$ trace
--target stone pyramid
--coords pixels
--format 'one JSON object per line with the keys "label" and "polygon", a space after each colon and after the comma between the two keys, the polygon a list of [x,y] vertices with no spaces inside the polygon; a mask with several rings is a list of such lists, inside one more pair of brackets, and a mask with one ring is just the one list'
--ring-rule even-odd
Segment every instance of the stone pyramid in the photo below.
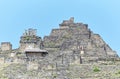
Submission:
{"label": "stone pyramid", "polygon": [[103,40],[99,34],[96,34],[91,31],[88,27],[88,24],[79,23],[75,23],[74,21],[74,17],[72,17],[68,20],[64,20],[60,25],[59,23],[59,28],[57,29],[52,29],[52,31],[49,36],[45,36],[44,39],[44,48],[49,49],[49,51],[52,50],[51,54],[53,52],[59,53],[60,52],[65,53],[65,51],[69,51],[68,54],[70,51],[73,52],[83,54],[84,57],[98,57],[102,58],[111,57],[118,57],[118,56],[115,51],[114,51],[110,48],[108,44],[106,44],[104,40]]}

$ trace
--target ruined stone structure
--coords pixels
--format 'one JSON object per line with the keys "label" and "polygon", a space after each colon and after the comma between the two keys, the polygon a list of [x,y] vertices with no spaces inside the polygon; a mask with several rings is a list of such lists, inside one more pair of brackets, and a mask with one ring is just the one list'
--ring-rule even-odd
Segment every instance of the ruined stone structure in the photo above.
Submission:
{"label": "ruined stone structure", "polygon": [[[27,54],[28,57],[28,53],[32,55],[37,54],[39,52],[46,53],[44,52],[45,49],[47,55],[48,53],[49,55],[50,56],[54,56],[52,60],[57,59],[54,61],[58,62],[59,60],[59,56],[62,60],[64,57],[64,60],[68,60],[70,61],[66,61],[64,62],[69,62],[80,59],[79,62],[81,62],[85,59],[86,61],[87,57],[91,57],[99,59],[100,58],[114,58],[118,57],[118,56],[115,51],[112,50],[103,40],[100,36],[101,35],[93,33],[90,29],[89,29],[87,24],[80,23],[76,23],[75,24],[73,16],[68,20],[64,20],[60,25],[59,23],[59,28],[55,29],[52,29],[52,31],[49,36],[45,36],[43,40],[42,41],[41,37],[37,36],[37,30],[35,29],[29,28],[31,29],[26,30],[20,38],[20,47],[16,50],[12,49],[12,45],[8,42],[5,42],[1,43],[1,50],[4,51],[8,50],[12,50],[12,52],[10,53],[20,53]],[[43,55],[45,54],[41,54],[41,56]],[[29,49],[29,53],[28,51]],[[72,59],[70,60],[68,59]],[[43,49],[44,47],[44,50]],[[49,60],[49,57],[48,58]]]}
{"label": "ruined stone structure", "polygon": [[38,48],[33,48],[29,49],[26,49],[25,52],[27,58],[32,58],[37,59],[35,58],[40,59],[41,57],[45,57],[48,53],[46,50],[42,50]]}
{"label": "ruined stone structure", "polygon": [[116,52],[111,49],[103,40],[100,36],[101,35],[93,33],[90,29],[89,29],[87,24],[80,23],[76,23],[75,24],[74,19],[73,17],[68,20],[64,20],[61,24],[58,25],[60,25],[58,29],[53,29],[50,35],[49,36],[45,36],[44,38],[44,42],[45,48],[58,48],[58,50],[63,52],[64,54],[64,52],[69,50],[69,51],[77,53],[84,54],[84,57],[100,57],[104,58],[109,57],[117,57],[117,56]]}
{"label": "ruined stone structure", "polygon": [[1,45],[1,50],[3,51],[12,50],[12,44],[9,42],[2,42]]}
{"label": "ruined stone structure", "polygon": [[[38,49],[40,51],[44,51],[40,49],[42,49],[47,50],[50,55],[54,55],[54,59],[57,56],[65,55],[70,57],[71,55],[72,59],[76,58],[75,59],[83,58],[88,59],[85,57],[109,58],[118,57],[118,56],[115,51],[112,50],[103,40],[100,36],[101,35],[93,33],[90,29],[89,29],[87,24],[79,23],[75,23],[74,21],[74,17],[72,17],[68,20],[64,20],[60,25],[59,23],[59,28],[56,29],[52,29],[52,31],[49,36],[45,36],[43,40],[42,41],[41,37],[37,36],[37,30],[35,29],[29,28],[31,29],[26,30],[20,38],[20,47],[16,50],[15,51],[18,52],[25,53],[27,49],[27,51],[32,49],[32,51],[36,50],[36,48],[38,53]],[[1,50],[4,51],[8,50],[12,50],[12,46],[9,42],[5,42],[1,43]],[[70,58],[66,57],[64,58],[68,58],[66,60]],[[13,50],[14,52],[14,48]]]}
{"label": "ruined stone structure", "polygon": [[29,28],[31,29],[25,30],[25,31],[21,37],[20,44],[20,48],[19,46],[20,51],[22,51],[23,52],[26,48],[30,47],[28,48],[42,48],[40,47],[42,42],[42,41],[41,37],[37,36],[36,34],[37,30],[35,29]]}
{"label": "ruined stone structure", "polygon": [[[96,34],[89,29],[87,24],[80,23],[76,23],[75,24],[74,19],[73,17],[68,20],[64,20],[60,25],[59,23],[59,28],[55,29],[52,29],[52,30],[49,36],[45,36],[43,39],[37,35],[37,30],[35,29],[29,28],[31,29],[26,30],[20,38],[20,46],[16,49],[12,49],[12,46],[10,42],[3,42],[1,43],[0,54],[0,65],[5,64],[1,67],[0,72],[0,79],[89,79],[87,78],[92,79],[96,78],[100,79],[108,79],[108,77],[108,75],[112,75],[109,79],[119,79],[120,77],[118,74],[116,77],[117,78],[113,78],[116,73],[114,74],[114,70],[117,71],[120,67],[118,64],[120,64],[120,60],[116,52],[111,49],[108,44],[106,44],[99,34]],[[99,73],[103,72],[102,75],[100,74],[93,73],[95,68],[93,67],[96,66],[100,65],[101,72]],[[112,72],[108,73],[110,69],[111,71]],[[109,67],[109,64],[113,64],[111,65]],[[107,77],[103,78],[103,76]]]}

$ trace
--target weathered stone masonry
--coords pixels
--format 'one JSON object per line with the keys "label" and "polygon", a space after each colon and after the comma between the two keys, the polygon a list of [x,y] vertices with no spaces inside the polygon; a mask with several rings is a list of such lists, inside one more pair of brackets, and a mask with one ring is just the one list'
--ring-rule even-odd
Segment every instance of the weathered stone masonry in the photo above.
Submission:
{"label": "weathered stone masonry", "polygon": [[[118,56],[115,51],[112,50],[103,40],[99,34],[96,34],[91,31],[88,27],[88,24],[79,23],[75,23],[74,20],[74,18],[73,17],[68,20],[64,20],[60,25],[59,23],[59,28],[55,29],[52,29],[52,30],[49,36],[45,36],[43,40],[42,39],[41,37],[37,36],[37,30],[35,29],[29,28],[31,29],[26,30],[20,38],[20,47],[17,49],[12,49],[12,45],[8,42],[5,42],[1,43],[1,49],[2,53],[5,51],[9,51],[9,49],[11,53],[15,53],[15,55],[23,54],[22,57],[23,58],[27,56],[29,56],[28,53],[32,57],[31,55],[34,55],[33,58],[39,54],[38,56],[41,56],[45,54],[41,54],[41,51],[46,51],[47,58],[48,60],[51,59],[52,61],[59,62],[59,61],[63,63],[63,58],[64,60],[64,62],[70,62],[68,63],[79,60],[79,63],[82,59],[82,61],[86,61],[88,57],[97,58],[114,58],[118,57]],[[29,50],[29,52],[25,53]],[[31,50],[33,51],[30,52],[30,50]],[[37,53],[34,52],[37,51]]]}

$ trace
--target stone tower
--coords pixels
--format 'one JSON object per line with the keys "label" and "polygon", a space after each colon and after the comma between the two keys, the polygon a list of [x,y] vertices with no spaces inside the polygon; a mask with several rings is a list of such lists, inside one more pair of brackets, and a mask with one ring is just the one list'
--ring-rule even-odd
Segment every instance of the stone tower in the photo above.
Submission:
{"label": "stone tower", "polygon": [[41,45],[42,41],[41,37],[40,37],[36,35],[37,31],[38,30],[34,29],[30,28],[31,29],[25,30],[25,31],[21,37],[20,42],[20,49],[19,47],[20,51],[24,51],[25,49],[29,47],[30,48],[40,48],[40,43]]}
{"label": "stone tower", "polygon": [[1,45],[1,50],[3,51],[12,50],[12,44],[9,42],[2,42]]}

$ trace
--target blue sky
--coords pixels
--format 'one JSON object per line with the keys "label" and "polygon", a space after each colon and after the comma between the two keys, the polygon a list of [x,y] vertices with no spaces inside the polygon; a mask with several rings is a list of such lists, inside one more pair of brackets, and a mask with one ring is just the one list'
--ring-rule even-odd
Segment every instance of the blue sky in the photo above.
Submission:
{"label": "blue sky", "polygon": [[13,44],[13,48],[17,48],[19,47],[19,43],[20,37],[24,31],[24,30],[29,28],[33,28],[37,29],[38,35],[42,37],[49,34],[50,33],[52,28],[58,28],[60,23],[64,20],[66,20],[70,18],[70,17],[74,17],[76,22],[82,22],[88,24],[90,29],[95,33],[97,33],[101,35],[101,36],[107,44],[108,44],[114,51],[115,49],[120,56],[120,45],[119,47],[120,41],[120,36],[119,38],[120,30],[119,32],[120,26],[120,0],[58,0],[60,1],[56,0],[0,0],[0,42],[4,42],[7,41],[12,43]]}

